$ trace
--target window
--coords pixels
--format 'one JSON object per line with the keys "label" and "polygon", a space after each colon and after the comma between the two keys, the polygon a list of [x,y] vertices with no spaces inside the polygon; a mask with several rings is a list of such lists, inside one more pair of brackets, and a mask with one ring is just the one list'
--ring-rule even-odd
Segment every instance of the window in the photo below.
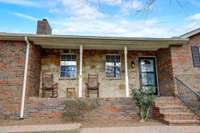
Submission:
{"label": "window", "polygon": [[77,68],[76,55],[75,54],[62,54],[60,58],[60,77],[65,77],[73,79],[77,78],[76,77],[77,72]]}
{"label": "window", "polygon": [[192,51],[193,65],[195,67],[200,67],[200,48],[196,46],[192,46]]}
{"label": "window", "polygon": [[106,63],[105,65],[106,69],[105,67],[106,71],[106,77],[111,78],[120,78],[121,72],[121,66],[120,59],[120,55],[106,55]]}

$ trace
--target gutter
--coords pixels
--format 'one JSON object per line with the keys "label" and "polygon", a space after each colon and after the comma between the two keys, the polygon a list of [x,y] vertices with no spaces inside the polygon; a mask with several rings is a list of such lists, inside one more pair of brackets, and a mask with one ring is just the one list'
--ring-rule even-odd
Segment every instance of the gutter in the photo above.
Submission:
{"label": "gutter", "polygon": [[187,41],[190,39],[186,38],[177,37],[175,38],[160,38],[144,37],[125,37],[109,36],[88,36],[72,35],[54,35],[56,34],[50,35],[46,35],[30,34],[13,33],[4,33],[0,32],[0,40],[5,40],[9,39],[18,40],[23,40],[24,38],[24,36],[28,36],[30,40],[41,39],[83,39],[100,40],[106,40],[129,41]]}
{"label": "gutter", "polygon": [[28,67],[29,57],[30,43],[28,40],[28,37],[26,36],[25,35],[24,39],[26,43],[27,47],[26,48],[26,53],[25,62],[24,75],[23,84],[22,93],[21,102],[20,115],[20,119],[23,119],[24,117],[24,111],[25,99],[26,91],[27,81]]}

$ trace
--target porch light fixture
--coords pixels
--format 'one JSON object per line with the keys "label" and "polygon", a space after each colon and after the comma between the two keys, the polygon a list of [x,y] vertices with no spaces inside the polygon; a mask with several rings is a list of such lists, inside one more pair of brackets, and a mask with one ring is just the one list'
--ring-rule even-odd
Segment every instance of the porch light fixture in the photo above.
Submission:
{"label": "porch light fixture", "polygon": [[135,62],[133,61],[131,61],[131,68],[135,68]]}

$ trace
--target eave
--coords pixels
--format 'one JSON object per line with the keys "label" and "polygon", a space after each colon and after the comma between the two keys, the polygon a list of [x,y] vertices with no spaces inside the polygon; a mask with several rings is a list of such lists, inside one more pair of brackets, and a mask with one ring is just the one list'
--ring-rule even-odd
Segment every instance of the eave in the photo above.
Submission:
{"label": "eave", "polygon": [[78,49],[80,45],[83,45],[84,49],[97,49],[108,50],[106,49],[116,50],[123,49],[125,45],[126,46],[128,47],[128,50],[156,50],[160,48],[166,48],[172,45],[180,46],[185,44],[190,40],[186,38],[150,38],[130,37],[112,37],[92,36],[82,36],[62,35],[46,35],[28,34],[24,34],[4,33],[0,33],[0,40],[10,40],[23,41],[25,36],[27,36],[29,41],[33,42],[35,45],[39,45],[43,48],[51,48],[64,49],[62,48]]}

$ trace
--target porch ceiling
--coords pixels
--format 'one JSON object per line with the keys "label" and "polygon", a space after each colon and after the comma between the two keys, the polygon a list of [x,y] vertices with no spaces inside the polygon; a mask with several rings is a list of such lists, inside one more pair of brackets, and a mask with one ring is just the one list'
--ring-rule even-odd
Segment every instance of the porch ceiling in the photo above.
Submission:
{"label": "porch ceiling", "polygon": [[166,48],[170,46],[171,45],[183,45],[187,43],[189,39],[181,38],[146,38],[126,37],[110,37],[90,36],[77,36],[57,35],[46,35],[26,34],[16,34],[4,33],[0,33],[0,40],[24,40],[24,37],[27,36],[29,41],[31,41],[35,43],[33,44],[39,45],[44,48],[56,48],[60,49],[62,48],[79,49],[80,45],[83,45],[84,49],[95,49],[104,50],[111,49],[116,50],[123,49],[125,45],[126,47],[127,45],[128,50],[156,50],[160,48]]}

